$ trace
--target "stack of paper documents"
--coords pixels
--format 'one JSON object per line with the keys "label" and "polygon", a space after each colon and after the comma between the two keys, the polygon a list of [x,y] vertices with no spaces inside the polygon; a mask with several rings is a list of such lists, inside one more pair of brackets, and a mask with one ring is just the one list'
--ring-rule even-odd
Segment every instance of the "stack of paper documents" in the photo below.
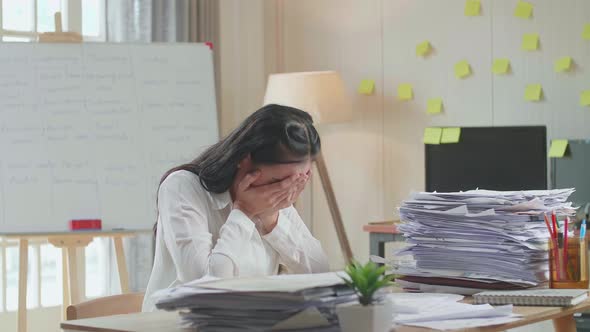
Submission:
{"label": "stack of paper documents", "polygon": [[323,274],[293,275],[284,275],[254,278],[210,279],[200,280],[171,289],[166,289],[154,294],[158,299],[156,305],[158,309],[173,310],[181,310],[181,325],[185,327],[198,328],[199,331],[236,331],[305,330],[312,327],[314,331],[338,331],[338,322],[335,310],[336,305],[356,301],[357,297],[349,287],[345,286],[339,273],[325,273]]}
{"label": "stack of paper documents", "polygon": [[397,281],[408,290],[435,292],[440,291],[470,294],[489,289],[519,289],[537,286],[547,281],[548,275],[547,253],[549,234],[543,220],[543,214],[553,211],[562,216],[575,214],[575,209],[567,199],[575,189],[520,191],[508,192],[481,190],[453,193],[416,193],[401,205],[400,216],[403,224],[399,227],[406,237],[409,246],[396,252],[395,255],[413,255],[413,263],[393,266],[395,274],[405,275]]}

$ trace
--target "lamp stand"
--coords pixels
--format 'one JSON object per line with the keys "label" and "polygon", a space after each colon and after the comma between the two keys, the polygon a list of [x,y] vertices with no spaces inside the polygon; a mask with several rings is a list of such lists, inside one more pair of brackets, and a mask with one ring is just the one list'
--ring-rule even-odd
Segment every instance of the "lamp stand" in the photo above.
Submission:
{"label": "lamp stand", "polygon": [[316,157],[316,165],[327,201],[335,228],[336,232],[343,255],[347,263],[350,263],[353,257],[340,212],[335,196],[322,152],[320,151]]}

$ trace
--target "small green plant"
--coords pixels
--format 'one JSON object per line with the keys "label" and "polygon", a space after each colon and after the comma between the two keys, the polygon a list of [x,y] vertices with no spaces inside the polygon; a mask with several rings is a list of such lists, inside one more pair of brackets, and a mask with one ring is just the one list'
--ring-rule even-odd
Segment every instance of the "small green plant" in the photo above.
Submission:
{"label": "small green plant", "polygon": [[345,272],[349,278],[343,278],[346,284],[356,292],[358,296],[360,304],[364,306],[373,304],[375,300],[374,296],[375,292],[384,287],[391,286],[391,281],[394,277],[393,275],[387,276],[383,276],[386,269],[385,265],[380,267],[376,264],[370,261],[364,265],[354,261],[346,265]]}

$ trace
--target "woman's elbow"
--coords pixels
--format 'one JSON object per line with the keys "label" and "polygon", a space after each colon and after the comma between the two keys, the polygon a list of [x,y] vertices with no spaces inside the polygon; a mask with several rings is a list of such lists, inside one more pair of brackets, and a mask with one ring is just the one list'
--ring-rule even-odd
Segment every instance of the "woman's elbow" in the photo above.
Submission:
{"label": "woman's elbow", "polygon": [[233,261],[227,256],[223,254],[217,253],[212,253],[209,259],[208,270],[208,275],[221,278],[228,278],[236,276],[237,272]]}

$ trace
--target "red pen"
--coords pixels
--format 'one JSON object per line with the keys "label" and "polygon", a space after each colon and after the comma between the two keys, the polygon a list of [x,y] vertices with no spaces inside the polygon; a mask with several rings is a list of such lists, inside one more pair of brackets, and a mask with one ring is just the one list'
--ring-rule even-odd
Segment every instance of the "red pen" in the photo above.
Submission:
{"label": "red pen", "polygon": [[564,221],[564,244],[563,242],[564,250],[563,254],[564,258],[564,266],[565,272],[567,275],[567,270],[568,262],[567,264],[568,258],[568,227],[569,219],[567,216]]}
{"label": "red pen", "polygon": [[552,211],[552,221],[554,232],[554,236],[557,237],[558,229],[557,225],[557,221],[555,211]]}
{"label": "red pen", "polygon": [[553,231],[548,218],[546,214],[544,214],[544,218],[548,231],[550,235],[550,238],[555,238],[555,236],[554,231]]}

